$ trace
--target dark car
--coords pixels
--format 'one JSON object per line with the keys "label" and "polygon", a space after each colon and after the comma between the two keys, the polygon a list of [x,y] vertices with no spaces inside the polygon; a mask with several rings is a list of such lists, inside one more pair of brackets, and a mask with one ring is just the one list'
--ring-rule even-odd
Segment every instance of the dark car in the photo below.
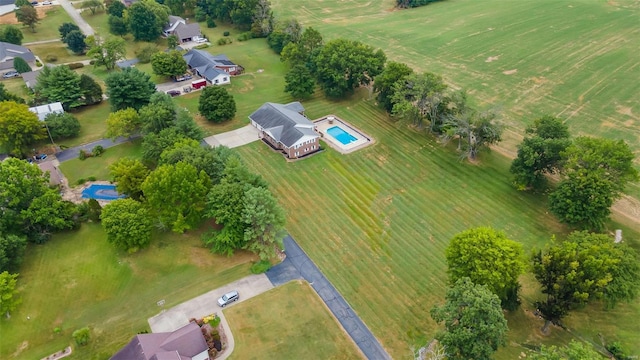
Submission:
{"label": "dark car", "polygon": [[21,75],[16,71],[10,71],[4,74],[3,73],[3,78],[9,78],[18,77]]}
{"label": "dark car", "polygon": [[38,5],[39,4],[38,1],[31,1],[31,5]]}
{"label": "dark car", "polygon": [[177,90],[170,90],[166,92],[168,94],[173,97],[177,96],[181,94],[181,91]]}
{"label": "dark car", "polygon": [[45,154],[39,154],[32,157],[36,160],[41,161],[47,159],[47,155]]}

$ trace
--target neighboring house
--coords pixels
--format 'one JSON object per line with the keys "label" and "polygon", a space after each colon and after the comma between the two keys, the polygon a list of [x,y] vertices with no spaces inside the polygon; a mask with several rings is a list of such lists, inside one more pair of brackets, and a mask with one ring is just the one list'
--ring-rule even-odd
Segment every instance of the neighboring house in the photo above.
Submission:
{"label": "neighboring house", "polygon": [[16,10],[15,1],[16,0],[0,0],[0,16],[5,14],[10,13]]}
{"label": "neighboring house", "polygon": [[44,121],[47,115],[53,113],[65,113],[61,102],[57,102],[28,108],[29,110],[37,115],[40,121]]}
{"label": "neighboring house", "polygon": [[166,38],[171,35],[175,35],[178,39],[179,43],[181,43],[198,40],[198,39],[202,38],[202,33],[201,33],[199,25],[196,23],[187,24],[183,18],[177,16],[169,15],[169,22],[163,30],[163,34]]}
{"label": "neighboring house", "polygon": [[34,90],[36,85],[37,85],[37,78],[40,73],[40,70],[36,70],[34,71],[28,72],[21,74],[23,80],[28,88],[33,91]]}
{"label": "neighboring house", "polygon": [[0,72],[5,73],[9,71],[15,70],[13,67],[13,62],[14,58],[19,57],[23,58],[32,68],[35,66],[35,57],[29,49],[25,47],[4,42],[0,42]]}
{"label": "neighboring house", "polygon": [[133,4],[139,1],[140,0],[121,0],[121,1],[126,7],[130,7]]}
{"label": "neighboring house", "polygon": [[258,129],[263,140],[267,142],[274,148],[283,152],[288,158],[293,159],[299,158],[319,150],[319,136],[315,130],[315,125],[304,116],[304,107],[298,102],[293,102],[285,105],[281,104],[267,102],[249,116],[252,125]]}
{"label": "neighboring house", "polygon": [[217,85],[230,84],[230,76],[240,74],[244,69],[240,66],[234,63],[225,55],[213,55],[205,51],[194,49],[190,49],[183,57],[189,68],[196,73],[196,75],[203,77],[212,84]]}
{"label": "neighboring house", "polygon": [[208,347],[200,328],[197,324],[192,322],[185,326],[172,332],[147,334],[141,334],[137,335],[122,349],[110,358],[110,360],[209,360]]}

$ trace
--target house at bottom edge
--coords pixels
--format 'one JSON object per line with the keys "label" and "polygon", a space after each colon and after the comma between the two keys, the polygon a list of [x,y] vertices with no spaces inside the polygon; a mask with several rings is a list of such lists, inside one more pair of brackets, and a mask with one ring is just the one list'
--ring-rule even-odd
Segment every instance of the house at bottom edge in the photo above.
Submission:
{"label": "house at bottom edge", "polygon": [[319,141],[319,136],[315,129],[315,125],[304,116],[304,107],[298,102],[294,102],[287,104],[280,104],[267,102],[249,116],[252,125],[256,127],[259,131],[262,139],[270,144],[274,149],[281,150],[288,159],[296,159],[320,150]]}
{"label": "house at bottom edge", "polygon": [[110,358],[110,360],[210,360],[208,352],[209,349],[199,326],[192,322],[187,325],[172,332],[161,333],[143,334],[136,335],[128,344],[117,353]]}

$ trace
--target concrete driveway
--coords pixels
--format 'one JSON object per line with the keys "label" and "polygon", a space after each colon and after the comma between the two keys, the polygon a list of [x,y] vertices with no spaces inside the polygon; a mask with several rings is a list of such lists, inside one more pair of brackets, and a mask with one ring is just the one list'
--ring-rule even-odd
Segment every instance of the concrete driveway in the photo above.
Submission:
{"label": "concrete driveway", "polygon": [[96,34],[94,30],[82,17],[76,8],[75,9],[69,0],[58,0],[57,3],[59,3],[65,10],[86,36],[92,35]]}
{"label": "concrete driveway", "polygon": [[259,140],[259,133],[257,129],[250,124],[239,129],[211,136],[204,138],[204,141],[212,147],[216,147],[222,145],[231,148],[237,147]]}
{"label": "concrete driveway", "polygon": [[[221,309],[217,304],[217,299],[227,292],[236,289],[239,293],[240,299],[236,303],[240,302],[266,292],[274,287],[265,274],[248,276],[235,282],[226,285],[180,304],[157,315],[147,320],[153,333],[160,332],[168,332],[173,331],[189,323],[189,318],[200,318],[215,313],[222,314]],[[227,306],[234,306],[235,303]]]}

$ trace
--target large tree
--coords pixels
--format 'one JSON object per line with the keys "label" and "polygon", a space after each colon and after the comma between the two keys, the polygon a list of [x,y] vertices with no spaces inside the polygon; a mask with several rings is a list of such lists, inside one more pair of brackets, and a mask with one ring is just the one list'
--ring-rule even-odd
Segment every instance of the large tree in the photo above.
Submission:
{"label": "large tree", "polygon": [[185,74],[187,70],[187,65],[180,51],[174,50],[169,52],[157,52],[151,56],[151,61],[153,72],[157,75],[170,77],[174,77],[180,75]]}
{"label": "large tree", "polygon": [[140,160],[128,158],[120,158],[119,160],[109,166],[111,176],[116,185],[118,192],[126,194],[136,200],[140,200],[142,193],[142,184],[150,173],[150,171]]}
{"label": "large tree", "polygon": [[58,28],[58,29],[60,36],[61,41],[66,43],[66,39],[67,35],[71,33],[73,31],[80,31],[80,30],[79,26],[72,22],[66,22],[61,24]]}
{"label": "large tree", "polygon": [[150,79],[150,75],[140,71],[135,68],[127,68],[122,71],[109,74],[105,81],[107,88],[107,93],[113,111],[129,108],[139,109],[143,106],[149,103],[150,97],[156,92],[155,85]]}
{"label": "large tree", "polygon": [[219,146],[215,148],[205,147],[201,146],[198,140],[190,139],[180,139],[169,148],[163,151],[160,157],[159,165],[172,164],[176,164],[179,162],[184,162],[192,165],[199,171],[203,171],[208,175],[211,180],[212,184],[216,184],[220,182],[223,176],[226,161],[230,155],[229,149],[223,146]]}
{"label": "large tree", "polygon": [[17,27],[10,25],[5,25],[4,30],[0,34],[0,41],[6,42],[17,45],[22,45],[23,36],[22,32]]}
{"label": "large tree", "polygon": [[119,137],[130,138],[137,133],[138,133],[142,125],[140,117],[135,109],[128,108],[111,113],[110,113],[106,121],[107,127],[106,137],[114,140]]}
{"label": "large tree", "polygon": [[524,271],[524,256],[523,249],[521,244],[507,238],[504,233],[488,227],[480,227],[461,232],[453,237],[446,250],[449,279],[452,284],[464,277],[468,277],[476,284],[484,285],[501,299],[503,308],[513,310],[519,305],[518,292],[519,287],[518,278]]}
{"label": "large tree", "polygon": [[168,16],[171,10],[166,6],[151,0],[143,0],[134,3],[129,7],[125,13],[125,18],[136,41],[153,41],[159,38],[162,34],[163,27],[168,23]]}
{"label": "large tree", "polygon": [[104,5],[102,1],[100,0],[84,0],[84,1],[80,3],[82,9],[88,9],[90,10],[92,15],[95,15],[96,12],[100,10],[104,9]]}
{"label": "large tree", "polygon": [[0,83],[0,102],[6,101],[10,101],[23,104],[25,103],[24,99],[23,99],[15,94],[8,92],[5,88],[4,84]]}
{"label": "large tree", "polygon": [[334,98],[342,97],[353,92],[354,89],[362,85],[368,85],[373,79],[377,75],[382,72],[386,58],[384,53],[381,49],[376,50],[372,47],[356,41],[341,39],[337,39],[329,42],[321,49],[315,59],[315,65],[317,69],[316,76],[321,87],[327,96]]}
{"label": "large tree", "polygon": [[175,127],[171,127],[162,130],[157,133],[148,133],[143,137],[142,148],[142,159],[143,163],[153,168],[157,165],[162,153],[173,146],[174,144],[182,139],[188,138]]}
{"label": "large tree", "polygon": [[30,145],[40,140],[47,139],[46,130],[36,115],[29,110],[28,106],[11,101],[0,102],[0,143],[11,153],[15,155],[25,155]]}
{"label": "large tree", "polygon": [[496,113],[491,111],[481,112],[468,108],[461,112],[452,114],[445,119],[443,125],[444,134],[443,138],[446,142],[451,139],[458,139],[458,150],[463,152],[463,156],[471,160],[475,160],[479,151],[487,148],[491,145],[500,142],[503,129],[496,121]]}
{"label": "large tree", "polygon": [[109,203],[102,209],[101,218],[102,225],[107,235],[107,240],[116,247],[131,253],[135,252],[145,247],[150,243],[151,239],[152,222],[147,209],[139,202],[132,199],[125,198],[116,200]]}
{"label": "large tree", "polygon": [[150,96],[149,104],[142,107],[139,111],[144,133],[158,133],[164,129],[175,126],[178,110],[171,96],[163,92],[157,92]]}
{"label": "large tree", "polygon": [[104,40],[96,35],[88,36],[85,41],[89,49],[86,55],[96,60],[96,65],[101,66],[99,65],[105,66],[107,70],[111,70],[115,69],[117,61],[123,58],[126,54],[126,43],[123,38],[114,37],[110,37]]}
{"label": "large tree", "polygon": [[106,11],[108,15],[121,18],[124,16],[124,11],[126,10],[126,6],[120,1],[113,1],[112,3],[108,5]]}
{"label": "large tree", "polygon": [[562,154],[571,143],[570,136],[568,128],[561,119],[547,115],[535,120],[533,124],[526,129],[527,135],[518,147],[518,154],[511,164],[510,170],[514,177],[514,182],[519,189],[540,189],[545,183],[545,175],[559,172],[563,158]]}
{"label": "large tree", "polygon": [[599,138],[579,137],[561,154],[565,159],[563,166],[563,172],[567,177],[550,196],[550,209],[562,222],[584,228],[591,229],[601,229],[608,218],[611,206],[616,199],[620,197],[626,185],[630,182],[639,180],[638,173],[633,165],[634,155],[628,145],[622,140],[614,140]]}
{"label": "large tree", "polygon": [[445,114],[442,111],[442,105],[445,100],[445,91],[447,87],[441,76],[431,73],[425,73],[421,74],[415,74],[406,76],[403,81],[396,81],[393,86],[392,90],[393,94],[391,100],[393,114],[419,128],[422,128],[424,122],[429,120],[431,132],[440,132]]}
{"label": "large tree", "polygon": [[26,249],[27,241],[25,237],[13,234],[4,234],[0,233],[0,272],[17,270],[22,261]]}
{"label": "large tree", "polygon": [[378,93],[377,99],[381,107],[383,107],[388,113],[392,113],[394,102],[392,99],[396,88],[396,84],[404,81],[409,76],[413,74],[413,70],[407,64],[391,61],[386,64],[384,69],[374,80],[374,91]]}
{"label": "large tree", "polygon": [[40,19],[39,18],[36,10],[30,5],[22,5],[16,12],[16,16],[19,22],[28,27],[29,27],[32,33],[36,33],[35,28]]}
{"label": "large tree", "polygon": [[219,86],[209,86],[203,90],[199,100],[199,111],[202,116],[209,121],[216,123],[223,122],[231,119],[235,116],[236,110],[236,104],[232,95],[227,92],[227,90]]}
{"label": "large tree", "polygon": [[254,9],[251,27],[251,32],[253,36],[257,38],[266,37],[273,31],[275,24],[273,13],[271,9],[271,3],[267,0],[258,0],[256,4]]}
{"label": "large tree", "polygon": [[311,27],[304,29],[298,40],[294,27],[291,32],[291,41],[285,45],[281,52],[281,61],[285,62],[292,67],[299,64],[305,66],[310,70],[312,74],[316,75],[317,71],[316,70],[315,59],[318,54],[324,45],[324,41],[322,35],[316,30]]}
{"label": "large tree", "polygon": [[16,288],[17,282],[17,278],[19,274],[12,274],[6,271],[0,273],[0,314],[8,314],[16,309],[21,302],[21,300],[18,296],[18,289]]}
{"label": "large tree", "polygon": [[79,121],[72,114],[68,113],[49,113],[45,118],[45,122],[48,128],[50,134],[52,138],[57,140],[64,138],[70,138],[78,136],[81,127]]}
{"label": "large tree", "polygon": [[70,50],[76,54],[82,54],[86,51],[87,47],[86,40],[86,36],[82,32],[78,30],[74,30],[67,34],[64,40]]}
{"label": "large tree", "polygon": [[13,60],[13,67],[17,72],[21,74],[32,71],[31,67],[30,66],[23,58],[19,57],[15,57]]}
{"label": "large tree", "polygon": [[79,84],[82,95],[83,96],[84,104],[89,105],[100,103],[103,99],[103,92],[102,87],[90,76],[83,73],[80,77],[80,82]]}
{"label": "large tree", "polygon": [[282,240],[285,234],[284,228],[285,220],[285,213],[278,203],[276,199],[268,189],[260,187],[254,187],[245,191],[242,218],[245,224],[244,236],[244,240],[246,244],[245,249],[258,254],[261,260],[268,260],[274,257],[283,247]]}
{"label": "large tree", "polygon": [[53,232],[72,229],[79,225],[76,219],[77,211],[76,205],[68,201],[63,201],[59,192],[53,189],[47,189],[44,194],[32,200],[27,209],[21,211],[21,216],[23,220],[23,230],[30,241],[41,244],[49,240]]}
{"label": "large tree", "polygon": [[448,360],[462,360],[475,359],[479,360],[490,359],[492,354],[501,346],[506,345],[507,322],[502,311],[499,298],[489,290],[486,286],[474,284],[469,278],[461,278],[446,293],[446,303],[441,306],[435,306],[431,311],[431,317],[438,323],[444,322],[445,330],[437,333],[436,338],[446,348]]}
{"label": "large tree", "polygon": [[[112,34],[118,36],[123,36],[127,34],[129,30],[127,25],[126,20],[121,17],[109,15],[108,19],[109,31]],[[116,2],[119,3],[121,2]]]}
{"label": "large tree", "polygon": [[635,252],[622,243],[616,244],[607,235],[593,234],[586,232],[574,232],[563,242],[553,242],[543,250],[537,251],[532,256],[532,269],[536,278],[541,284],[542,292],[547,298],[543,301],[536,302],[536,306],[547,321],[544,330],[550,323],[560,324],[562,319],[572,310],[586,304],[591,300],[605,297],[610,305],[614,305],[619,300],[627,301],[636,297],[638,292],[640,273]]}
{"label": "large tree", "polygon": [[43,196],[48,189],[49,179],[47,174],[43,174],[39,167],[22,160],[15,158],[8,158],[0,163],[0,203],[4,205],[0,209],[0,232],[5,234],[12,233],[16,234],[23,233],[24,227],[23,219],[21,214],[23,210],[28,209],[33,200]]}
{"label": "large tree", "polygon": [[82,100],[82,93],[80,87],[80,76],[72,70],[66,64],[54,67],[44,67],[39,73],[35,90],[38,97],[49,102],[61,102],[64,108],[68,110],[83,105]]}
{"label": "large tree", "polygon": [[308,68],[303,65],[299,64],[289,70],[285,76],[285,92],[289,93],[293,97],[297,99],[305,99],[309,97],[314,93],[316,84],[314,78],[308,69]]}
{"label": "large tree", "polygon": [[150,209],[151,214],[163,225],[178,233],[182,233],[197,226],[203,217],[206,195],[211,186],[211,182],[207,174],[203,171],[198,172],[196,168],[184,162],[179,162],[174,165],[162,165],[155,169],[142,184],[142,188],[145,200]]}

